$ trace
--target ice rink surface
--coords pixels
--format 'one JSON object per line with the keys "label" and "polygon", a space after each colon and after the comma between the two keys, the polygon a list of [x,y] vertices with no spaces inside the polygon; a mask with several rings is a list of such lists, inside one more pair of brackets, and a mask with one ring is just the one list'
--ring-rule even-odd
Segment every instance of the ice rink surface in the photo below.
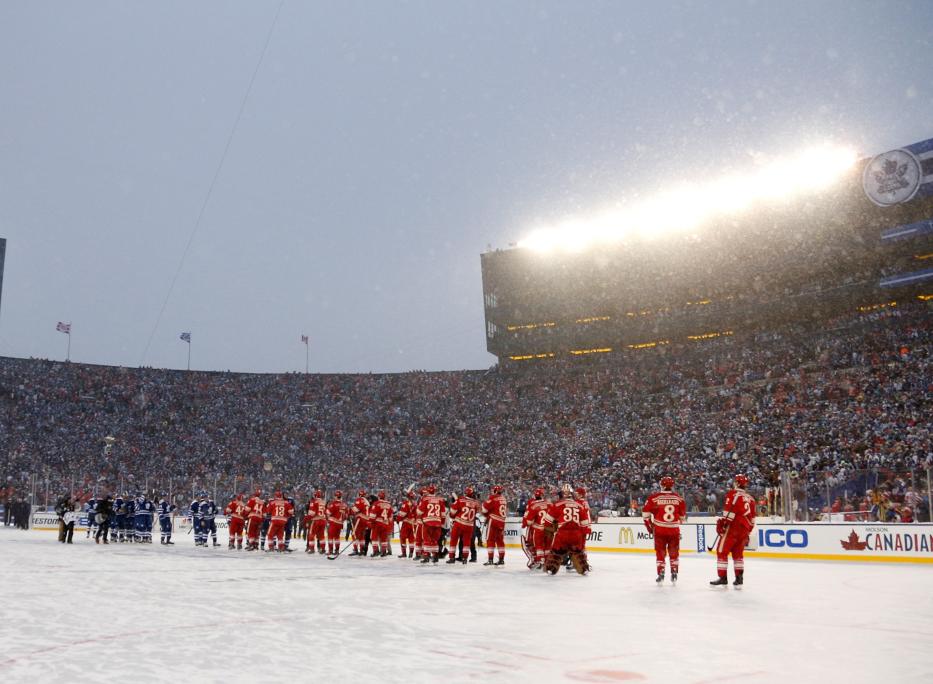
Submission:
{"label": "ice rink surface", "polygon": [[585,577],[563,572],[555,577],[527,571],[521,551],[509,549],[506,567],[460,566],[422,566],[409,560],[308,557],[305,553],[262,554],[193,547],[191,537],[176,537],[177,545],[96,545],[79,533],[71,546],[56,543],[54,533],[0,529],[0,682],[70,681],[221,682],[495,682],[793,682],[929,682],[933,676],[933,577],[930,566],[801,562],[749,559],[745,588],[710,588],[716,561],[711,557],[683,559],[679,585],[655,586],[653,558],[638,554],[592,554],[593,573]]}

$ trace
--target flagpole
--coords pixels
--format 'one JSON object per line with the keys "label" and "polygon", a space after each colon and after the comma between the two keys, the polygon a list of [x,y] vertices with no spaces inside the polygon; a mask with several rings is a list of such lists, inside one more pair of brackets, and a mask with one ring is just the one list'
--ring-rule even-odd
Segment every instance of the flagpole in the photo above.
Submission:
{"label": "flagpole", "polygon": [[190,371],[191,348],[191,342],[189,338],[188,343],[187,364],[187,370]]}
{"label": "flagpole", "polygon": [[71,338],[71,334],[70,329],[66,337],[68,338],[66,356],[66,362],[70,362],[70,352]]}
{"label": "flagpole", "polygon": [[306,343],[306,366],[305,373],[308,374],[309,372],[309,344],[306,340],[305,345]]}

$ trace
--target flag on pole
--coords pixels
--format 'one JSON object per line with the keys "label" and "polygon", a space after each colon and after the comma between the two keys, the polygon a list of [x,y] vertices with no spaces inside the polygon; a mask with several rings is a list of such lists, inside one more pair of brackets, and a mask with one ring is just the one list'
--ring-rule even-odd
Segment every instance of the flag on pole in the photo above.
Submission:
{"label": "flag on pole", "polygon": [[70,334],[71,330],[71,323],[65,323],[59,321],[56,326],[56,330],[65,334]]}
{"label": "flag on pole", "polygon": [[306,335],[301,335],[301,342],[307,344],[305,345],[309,344],[309,337]]}
{"label": "flag on pole", "polygon": [[189,332],[182,332],[180,335],[180,339],[190,344],[191,342],[191,333]]}

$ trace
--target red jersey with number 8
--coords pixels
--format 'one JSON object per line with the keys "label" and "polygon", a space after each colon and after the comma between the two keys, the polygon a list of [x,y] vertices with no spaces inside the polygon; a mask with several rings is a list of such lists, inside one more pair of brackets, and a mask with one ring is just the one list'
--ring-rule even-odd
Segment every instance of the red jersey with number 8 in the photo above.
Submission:
{"label": "red jersey with number 8", "polygon": [[686,520],[686,502],[680,495],[670,491],[661,491],[649,496],[643,508],[643,516],[646,522],[651,522],[655,529],[661,531],[667,530],[674,531],[679,530],[679,525]]}

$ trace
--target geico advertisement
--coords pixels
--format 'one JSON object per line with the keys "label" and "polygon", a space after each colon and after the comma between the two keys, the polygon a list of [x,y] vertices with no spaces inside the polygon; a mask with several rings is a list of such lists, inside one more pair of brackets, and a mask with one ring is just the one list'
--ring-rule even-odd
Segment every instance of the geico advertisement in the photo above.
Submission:
{"label": "geico advertisement", "polygon": [[807,525],[757,525],[755,532],[761,552],[790,555],[805,554],[833,555],[852,558],[903,557],[926,558],[933,559],[933,524],[890,524],[870,523],[856,524],[850,523],[836,524],[816,523]]}

